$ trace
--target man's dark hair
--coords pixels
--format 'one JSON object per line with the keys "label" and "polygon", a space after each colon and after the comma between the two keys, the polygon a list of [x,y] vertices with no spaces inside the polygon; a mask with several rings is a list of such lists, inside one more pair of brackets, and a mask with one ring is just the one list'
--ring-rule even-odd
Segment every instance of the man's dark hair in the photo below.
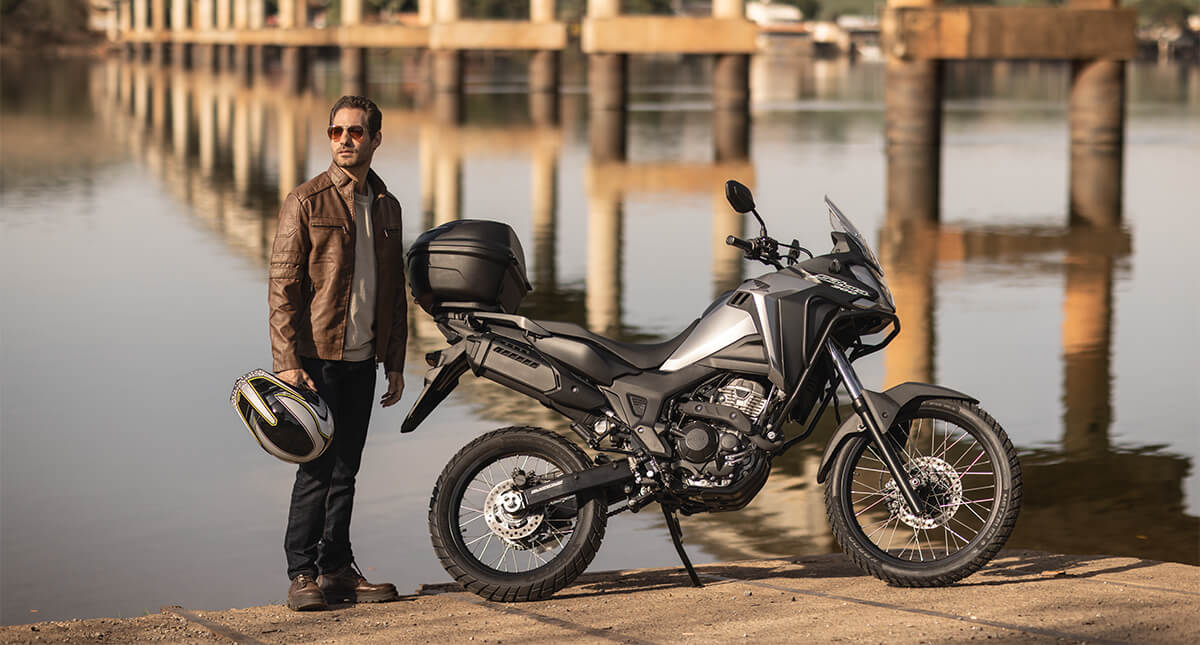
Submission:
{"label": "man's dark hair", "polygon": [[353,96],[347,95],[340,98],[332,107],[329,117],[329,124],[331,125],[336,114],[340,109],[347,108],[359,109],[366,112],[367,120],[368,136],[372,137],[381,130],[382,114],[377,105],[368,98],[361,96]]}

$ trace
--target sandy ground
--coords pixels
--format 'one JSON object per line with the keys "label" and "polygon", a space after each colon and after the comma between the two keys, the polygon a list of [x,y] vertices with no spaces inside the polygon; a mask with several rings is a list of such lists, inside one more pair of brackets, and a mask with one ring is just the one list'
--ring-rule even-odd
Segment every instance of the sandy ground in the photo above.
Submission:
{"label": "sandy ground", "polygon": [[133,618],[60,621],[0,627],[1,643],[383,643],[515,643],[519,642],[624,643],[710,643],[753,642],[946,643],[972,640],[1019,643],[1064,642],[1163,644],[1200,644],[1200,567],[1127,558],[1052,555],[1008,550],[982,571],[947,589],[903,589],[890,587],[866,575],[839,555],[783,560],[742,561],[698,567],[706,586],[693,589],[681,568],[589,573],[548,601],[515,604],[491,603],[451,585],[428,585],[395,603],[336,607],[324,612],[294,613],[280,604],[224,611],[199,611],[167,606],[158,614]]}

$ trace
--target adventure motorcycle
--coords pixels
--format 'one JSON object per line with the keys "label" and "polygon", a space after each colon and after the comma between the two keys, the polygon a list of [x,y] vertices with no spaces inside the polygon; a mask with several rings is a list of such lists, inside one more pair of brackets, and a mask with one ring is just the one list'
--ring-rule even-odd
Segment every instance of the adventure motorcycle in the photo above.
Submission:
{"label": "adventure motorcycle", "polygon": [[[659,503],[675,546],[694,585],[701,583],[683,549],[677,514],[740,510],[756,496],[769,475],[772,459],[809,436],[840,387],[848,393],[855,414],[840,424],[824,451],[816,479],[824,484],[829,525],[848,556],[870,574],[898,586],[946,586],[978,570],[996,554],[1013,530],[1022,498],[1018,455],[1002,428],[967,393],[911,381],[879,393],[864,389],[850,363],[885,347],[899,332],[899,320],[879,262],[862,235],[827,197],[834,249],[824,256],[769,237],[748,188],[729,180],[725,193],[735,212],[752,212],[761,226],[758,238],[725,240],[774,271],[748,280],[721,296],[679,336],[658,344],[628,344],[599,336],[576,324],[528,319],[513,313],[529,288],[521,246],[510,228],[498,222],[463,220],[431,229],[415,241],[408,258],[413,297],[432,315],[450,347],[428,354],[425,387],[401,428],[411,432],[450,393],[467,370],[526,395],[565,416],[594,457],[556,432],[526,427],[504,428],[476,438],[451,458],[434,487],[428,519],[434,551],[449,574],[471,592],[496,601],[521,601],[548,598],[585,570],[599,548],[609,516]],[[808,424],[803,432],[786,438],[782,427],[790,420]]]}

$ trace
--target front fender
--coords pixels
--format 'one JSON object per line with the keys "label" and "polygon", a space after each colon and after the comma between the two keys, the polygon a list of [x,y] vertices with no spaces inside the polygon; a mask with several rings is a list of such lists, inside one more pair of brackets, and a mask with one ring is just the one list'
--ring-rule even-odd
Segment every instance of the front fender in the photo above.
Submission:
{"label": "front fender", "polygon": [[[962,400],[977,403],[977,399],[961,392],[940,386],[915,382],[907,382],[888,389],[882,393],[864,390],[863,394],[867,401],[867,407],[879,416],[881,427],[890,427],[892,423],[900,414],[925,400],[939,398]],[[852,415],[841,424],[827,445],[821,461],[817,476],[818,483],[824,483],[836,457],[846,442],[854,436],[869,434],[856,415]]]}
{"label": "front fender", "polygon": [[456,345],[441,351],[437,365],[426,372],[424,388],[401,426],[401,433],[412,432],[457,386],[462,375],[470,367],[465,350],[466,343],[461,342]]}

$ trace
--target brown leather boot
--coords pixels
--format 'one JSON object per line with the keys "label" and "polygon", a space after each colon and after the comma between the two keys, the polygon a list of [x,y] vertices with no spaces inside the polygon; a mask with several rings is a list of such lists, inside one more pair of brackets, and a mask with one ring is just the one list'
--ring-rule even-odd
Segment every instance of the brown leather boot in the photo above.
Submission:
{"label": "brown leather boot", "polygon": [[323,574],[318,577],[317,583],[330,602],[361,602],[366,603],[395,601],[399,599],[396,587],[390,583],[373,584],[367,581],[355,564],[351,564],[339,570]]}
{"label": "brown leather boot", "polygon": [[289,587],[287,604],[289,608],[295,611],[322,610],[327,608],[325,596],[321,589],[311,576],[306,574],[300,574],[293,579]]}

